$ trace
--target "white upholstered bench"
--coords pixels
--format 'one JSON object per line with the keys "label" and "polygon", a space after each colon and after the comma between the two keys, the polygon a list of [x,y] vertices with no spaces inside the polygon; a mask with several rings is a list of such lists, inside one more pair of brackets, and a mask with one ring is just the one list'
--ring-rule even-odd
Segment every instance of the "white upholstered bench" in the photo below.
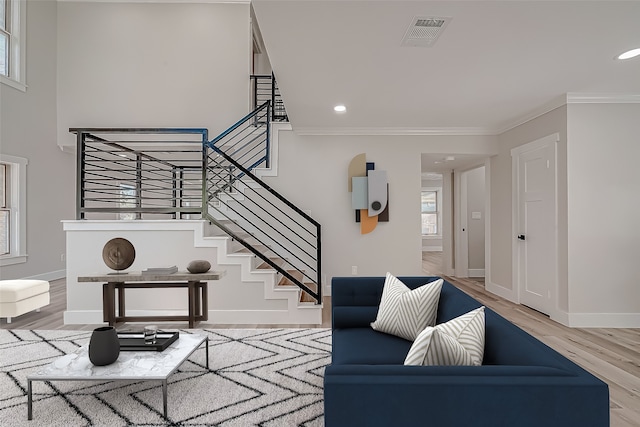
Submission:
{"label": "white upholstered bench", "polygon": [[33,310],[40,311],[40,308],[49,304],[50,300],[49,291],[50,286],[49,281],[24,279],[22,280],[0,280],[0,317],[7,317],[7,323],[11,323],[11,318],[18,316]]}

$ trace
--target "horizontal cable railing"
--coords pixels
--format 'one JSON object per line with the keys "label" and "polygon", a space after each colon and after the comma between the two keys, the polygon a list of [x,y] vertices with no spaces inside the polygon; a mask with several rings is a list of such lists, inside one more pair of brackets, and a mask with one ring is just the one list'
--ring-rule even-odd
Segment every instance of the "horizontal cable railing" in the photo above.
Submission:
{"label": "horizontal cable railing", "polygon": [[251,75],[252,85],[252,93],[253,107],[254,109],[268,101],[271,103],[272,109],[272,121],[289,121],[282,97],[275,77],[273,73],[270,75]]}
{"label": "horizontal cable railing", "polygon": [[207,129],[139,128],[73,128],[69,130],[77,135],[77,192],[76,219],[85,219],[89,213],[94,218],[102,218],[129,219],[141,219],[149,215],[182,218],[187,214],[201,217],[203,190],[203,144],[207,139]]}
{"label": "horizontal cable railing", "polygon": [[[243,156],[237,157],[236,144],[225,141],[226,137],[237,140],[234,131],[259,123],[268,123],[270,103],[268,102],[237,123],[226,133],[206,144],[206,182],[207,218],[267,264],[311,296],[317,303],[321,303],[321,225],[266,184],[253,173],[252,162],[243,162]],[[261,135],[252,142],[268,146],[268,132],[255,131],[254,135]],[[265,108],[267,122],[259,119],[264,113]]]}
{"label": "horizontal cable railing", "polygon": [[[259,167],[269,168],[270,164],[270,147],[269,128],[268,124],[270,120],[270,104],[268,100],[252,112],[244,117],[218,136],[212,140],[209,144],[232,157],[241,165],[247,169],[252,170]],[[222,178],[224,175],[224,169],[217,178]],[[225,168],[232,168],[233,166],[225,164]]]}
{"label": "horizontal cable railing", "polygon": [[207,129],[145,128],[70,128],[77,138],[77,185],[76,218],[115,219],[142,219],[148,217],[168,216],[172,218],[204,218],[215,224],[235,240],[319,303],[322,297],[321,276],[321,229],[318,223],[256,176],[256,169],[270,167],[270,123],[272,119],[272,100],[267,100],[250,113],[213,140],[208,142]]}

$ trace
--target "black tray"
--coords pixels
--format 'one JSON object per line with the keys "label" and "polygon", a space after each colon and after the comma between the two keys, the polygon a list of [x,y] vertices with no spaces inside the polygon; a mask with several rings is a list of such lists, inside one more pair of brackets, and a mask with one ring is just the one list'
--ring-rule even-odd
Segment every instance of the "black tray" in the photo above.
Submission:
{"label": "black tray", "polygon": [[144,339],[144,334],[141,330],[140,332],[119,332],[117,333],[120,345],[120,351],[164,351],[172,343],[177,340],[179,336],[179,332],[164,332],[158,331],[156,335],[156,344],[145,344]]}

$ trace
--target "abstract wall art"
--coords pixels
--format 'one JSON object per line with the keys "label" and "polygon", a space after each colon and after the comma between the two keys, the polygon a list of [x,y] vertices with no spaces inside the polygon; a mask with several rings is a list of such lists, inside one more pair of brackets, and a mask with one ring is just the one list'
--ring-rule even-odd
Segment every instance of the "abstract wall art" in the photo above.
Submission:
{"label": "abstract wall art", "polygon": [[388,204],[389,196],[389,190],[386,171],[380,170],[376,170],[374,162],[366,162],[366,153],[361,153],[353,158],[349,164],[348,173],[348,190],[352,195],[352,207],[355,211],[355,220],[360,223],[361,234],[367,234],[374,230],[379,222],[385,222],[389,220]]}

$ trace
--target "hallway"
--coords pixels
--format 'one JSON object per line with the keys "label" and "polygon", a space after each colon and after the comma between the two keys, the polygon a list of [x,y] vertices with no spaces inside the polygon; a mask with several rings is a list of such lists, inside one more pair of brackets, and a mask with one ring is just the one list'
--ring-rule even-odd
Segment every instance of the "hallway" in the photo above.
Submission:
{"label": "hallway", "polygon": [[422,269],[424,273],[428,275],[439,276],[443,276],[442,265],[442,258],[443,254],[442,251],[422,251]]}

